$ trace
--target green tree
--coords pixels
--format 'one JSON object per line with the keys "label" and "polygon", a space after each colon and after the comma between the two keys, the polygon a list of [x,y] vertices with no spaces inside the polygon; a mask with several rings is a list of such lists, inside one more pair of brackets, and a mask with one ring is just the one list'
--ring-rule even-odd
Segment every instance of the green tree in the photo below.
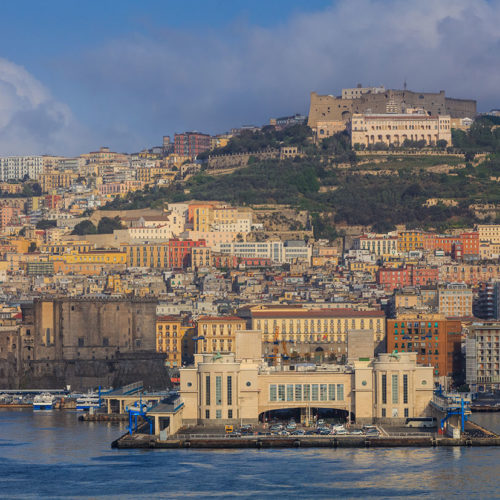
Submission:
{"label": "green tree", "polygon": [[35,242],[31,242],[28,249],[28,253],[32,253],[36,252],[37,248],[37,246]]}
{"label": "green tree", "polygon": [[79,235],[96,234],[97,231],[95,225],[89,220],[85,220],[75,225],[75,226],[71,234],[75,235]]}
{"label": "green tree", "polygon": [[101,218],[98,224],[97,229],[97,234],[111,234],[115,230],[124,229],[120,218],[117,216],[113,218],[105,217]]}
{"label": "green tree", "polygon": [[36,228],[44,230],[56,227],[57,225],[57,221],[53,220],[49,220],[43,219],[36,224]]}

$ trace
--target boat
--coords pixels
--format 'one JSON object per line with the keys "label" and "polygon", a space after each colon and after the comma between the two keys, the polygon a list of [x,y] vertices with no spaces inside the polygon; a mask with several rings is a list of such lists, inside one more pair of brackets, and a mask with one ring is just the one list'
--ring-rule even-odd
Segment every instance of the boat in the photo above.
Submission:
{"label": "boat", "polygon": [[49,393],[43,393],[35,396],[33,400],[33,410],[38,411],[43,411],[52,410],[56,401],[56,397]]}
{"label": "boat", "polygon": [[76,410],[81,411],[88,411],[92,408],[97,409],[101,407],[101,401],[99,393],[89,393],[81,396],[76,399]]}

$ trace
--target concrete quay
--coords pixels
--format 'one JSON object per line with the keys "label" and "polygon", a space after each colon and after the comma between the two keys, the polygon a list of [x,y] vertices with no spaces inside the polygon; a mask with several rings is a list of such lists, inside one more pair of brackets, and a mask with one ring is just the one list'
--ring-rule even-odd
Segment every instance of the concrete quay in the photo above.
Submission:
{"label": "concrete quay", "polygon": [[240,448],[245,449],[288,448],[338,448],[423,447],[476,446],[500,446],[500,437],[454,439],[446,437],[393,437],[389,436],[371,437],[361,437],[348,436],[344,437],[326,436],[297,436],[283,437],[267,436],[196,438],[177,439],[173,437],[163,442],[152,436],[144,434],[137,434],[131,435],[127,433],[112,443],[112,448],[123,449],[177,449],[181,448],[210,449],[235,449]]}

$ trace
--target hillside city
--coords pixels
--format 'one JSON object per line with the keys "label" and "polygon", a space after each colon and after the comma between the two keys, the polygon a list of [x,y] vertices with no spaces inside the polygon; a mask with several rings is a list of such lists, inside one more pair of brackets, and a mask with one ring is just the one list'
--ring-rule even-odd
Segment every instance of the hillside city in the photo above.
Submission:
{"label": "hillside city", "polygon": [[[108,385],[118,387],[141,379],[147,387],[180,387],[185,407],[181,423],[252,421],[281,401],[347,401],[358,422],[418,416],[424,412],[435,386],[466,393],[490,393],[500,387],[500,110],[477,114],[476,101],[446,97],[445,92],[429,93],[360,86],[343,89],[340,96],[311,94],[309,113],[271,119],[264,126],[243,126],[215,136],[193,131],[163,137],[161,145],[133,153],[112,152],[107,146],[72,157],[42,155],[0,157],[0,387],[7,389],[72,387],[81,391]],[[276,374],[310,369],[309,378],[327,376],[312,369],[336,372],[330,382],[310,385],[271,382]],[[373,394],[382,394],[379,406],[363,402],[360,376],[373,370]],[[222,384],[219,374],[211,386],[202,386],[200,370],[218,370],[220,358],[233,371]],[[243,385],[243,371],[269,384],[269,402]],[[398,375],[388,384],[384,372],[393,360],[399,361]],[[385,407],[386,390],[392,397],[393,407]]]}

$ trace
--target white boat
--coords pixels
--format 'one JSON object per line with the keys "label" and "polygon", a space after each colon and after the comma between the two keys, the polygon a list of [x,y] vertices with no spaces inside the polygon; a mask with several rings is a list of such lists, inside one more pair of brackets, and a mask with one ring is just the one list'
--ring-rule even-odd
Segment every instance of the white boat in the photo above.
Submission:
{"label": "white boat", "polygon": [[36,411],[42,411],[53,410],[56,399],[52,394],[48,393],[43,393],[35,396],[33,400],[33,409]]}
{"label": "white boat", "polygon": [[88,393],[90,394],[83,395],[77,398],[76,403],[76,410],[81,411],[87,411],[91,408],[97,409],[100,408],[100,398],[99,394],[95,393]]}

